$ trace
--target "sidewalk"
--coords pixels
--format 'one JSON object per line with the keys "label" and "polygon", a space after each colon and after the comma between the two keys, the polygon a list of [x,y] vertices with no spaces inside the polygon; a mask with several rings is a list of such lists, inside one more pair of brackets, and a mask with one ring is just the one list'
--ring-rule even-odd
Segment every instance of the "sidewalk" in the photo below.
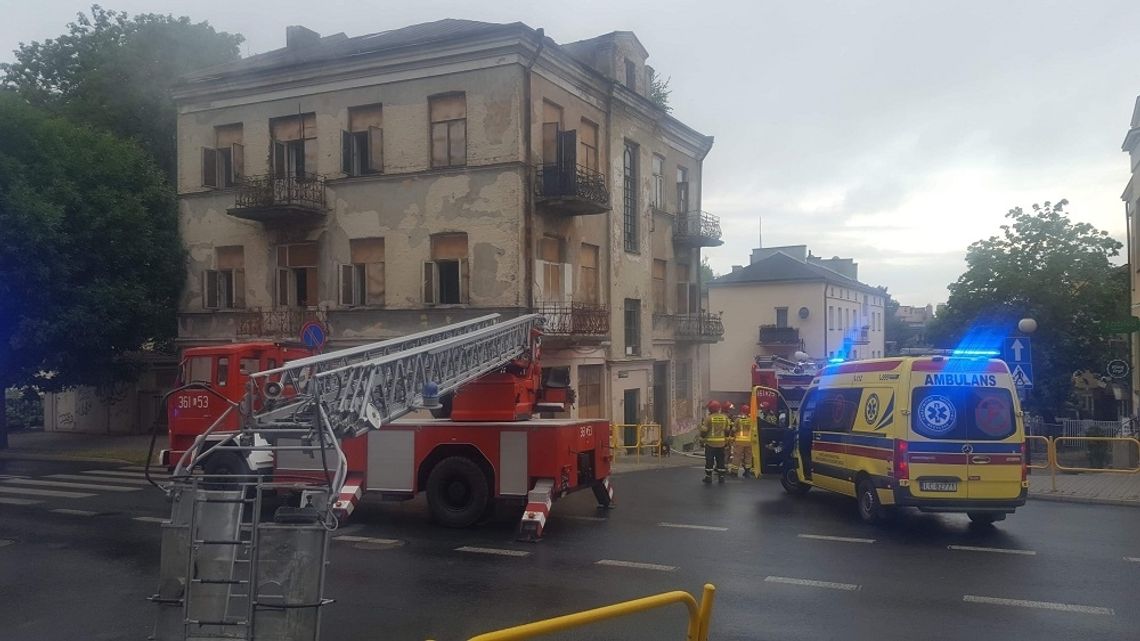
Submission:
{"label": "sidewalk", "polygon": [[1102,504],[1140,506],[1140,474],[1111,473],[1105,472],[1083,473],[1066,473],[1058,472],[1055,479],[1057,491],[1053,491],[1053,481],[1048,470],[1034,470],[1030,477],[1030,499],[1079,502]]}
{"label": "sidewalk", "polygon": [[[109,435],[35,431],[31,432],[16,432],[8,434],[9,446],[8,450],[0,450],[0,460],[54,460],[100,462],[122,462],[136,464],[146,464],[151,437],[147,435]],[[160,434],[156,449],[165,446],[165,438]]]}

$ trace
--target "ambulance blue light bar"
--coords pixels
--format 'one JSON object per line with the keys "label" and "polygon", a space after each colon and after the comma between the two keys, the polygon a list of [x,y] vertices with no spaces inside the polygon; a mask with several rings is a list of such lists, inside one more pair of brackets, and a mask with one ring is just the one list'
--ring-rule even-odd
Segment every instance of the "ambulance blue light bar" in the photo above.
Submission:
{"label": "ambulance blue light bar", "polygon": [[973,349],[963,349],[959,348],[951,351],[950,356],[979,357],[995,357],[1000,355],[1000,351],[995,350]]}

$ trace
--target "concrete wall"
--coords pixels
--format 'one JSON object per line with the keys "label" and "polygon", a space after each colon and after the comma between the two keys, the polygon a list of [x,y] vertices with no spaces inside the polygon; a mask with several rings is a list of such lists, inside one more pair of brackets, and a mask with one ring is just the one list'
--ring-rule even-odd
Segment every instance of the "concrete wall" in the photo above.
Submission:
{"label": "concrete wall", "polygon": [[176,373],[176,362],[156,363],[146,370],[136,383],[118,385],[108,392],[101,392],[92,387],[79,387],[61,392],[44,394],[44,431],[98,434],[129,434],[150,433],[156,419],[165,427],[165,412],[161,405],[161,396],[173,386]]}

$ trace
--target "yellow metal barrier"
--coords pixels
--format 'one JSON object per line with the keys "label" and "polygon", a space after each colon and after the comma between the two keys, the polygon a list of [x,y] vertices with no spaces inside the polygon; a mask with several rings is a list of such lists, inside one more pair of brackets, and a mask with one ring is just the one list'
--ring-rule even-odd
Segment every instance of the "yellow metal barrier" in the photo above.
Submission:
{"label": "yellow metal barrier", "polygon": [[[1051,440],[1051,461],[1057,470],[1069,472],[1103,472],[1133,474],[1140,472],[1140,439],[1125,437],[1073,437],[1061,436]],[[1071,443],[1075,445],[1075,450],[1083,450],[1087,456],[1088,466],[1063,465],[1059,449]],[[1108,466],[1109,462],[1114,462],[1118,451],[1117,445],[1125,445],[1123,452],[1127,463],[1122,466]],[[1099,460],[1102,464],[1098,465]]]}
{"label": "yellow metal barrier", "polygon": [[[626,449],[632,449],[639,462],[643,449],[647,448],[660,457],[663,445],[661,425],[654,423],[642,423],[640,424],[612,424],[611,429],[611,450],[615,458],[623,454]],[[624,434],[627,429],[634,431],[635,439],[633,443],[625,442]]]}
{"label": "yellow metal barrier", "polygon": [[1031,455],[1030,459],[1040,451],[1033,447],[1034,442],[1043,444],[1045,456],[1045,460],[1044,464],[1036,463],[1026,465],[1030,469],[1049,469],[1053,464],[1053,449],[1051,439],[1043,436],[1034,436],[1030,435],[1025,437],[1027,452]]}
{"label": "yellow metal barrier", "polygon": [[683,591],[673,591],[562,616],[474,636],[468,641],[518,641],[582,627],[603,621],[653,610],[679,603],[684,605],[689,612],[686,641],[707,641],[715,592],[713,584],[705,584],[699,605],[693,596]]}

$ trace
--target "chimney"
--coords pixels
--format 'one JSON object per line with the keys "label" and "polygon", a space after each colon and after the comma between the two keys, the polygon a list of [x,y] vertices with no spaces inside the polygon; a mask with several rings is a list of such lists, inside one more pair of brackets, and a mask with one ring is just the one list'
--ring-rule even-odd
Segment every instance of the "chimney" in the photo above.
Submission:
{"label": "chimney", "polygon": [[301,25],[289,25],[286,30],[286,47],[289,49],[298,49],[308,47],[318,43],[321,38],[320,34]]}

